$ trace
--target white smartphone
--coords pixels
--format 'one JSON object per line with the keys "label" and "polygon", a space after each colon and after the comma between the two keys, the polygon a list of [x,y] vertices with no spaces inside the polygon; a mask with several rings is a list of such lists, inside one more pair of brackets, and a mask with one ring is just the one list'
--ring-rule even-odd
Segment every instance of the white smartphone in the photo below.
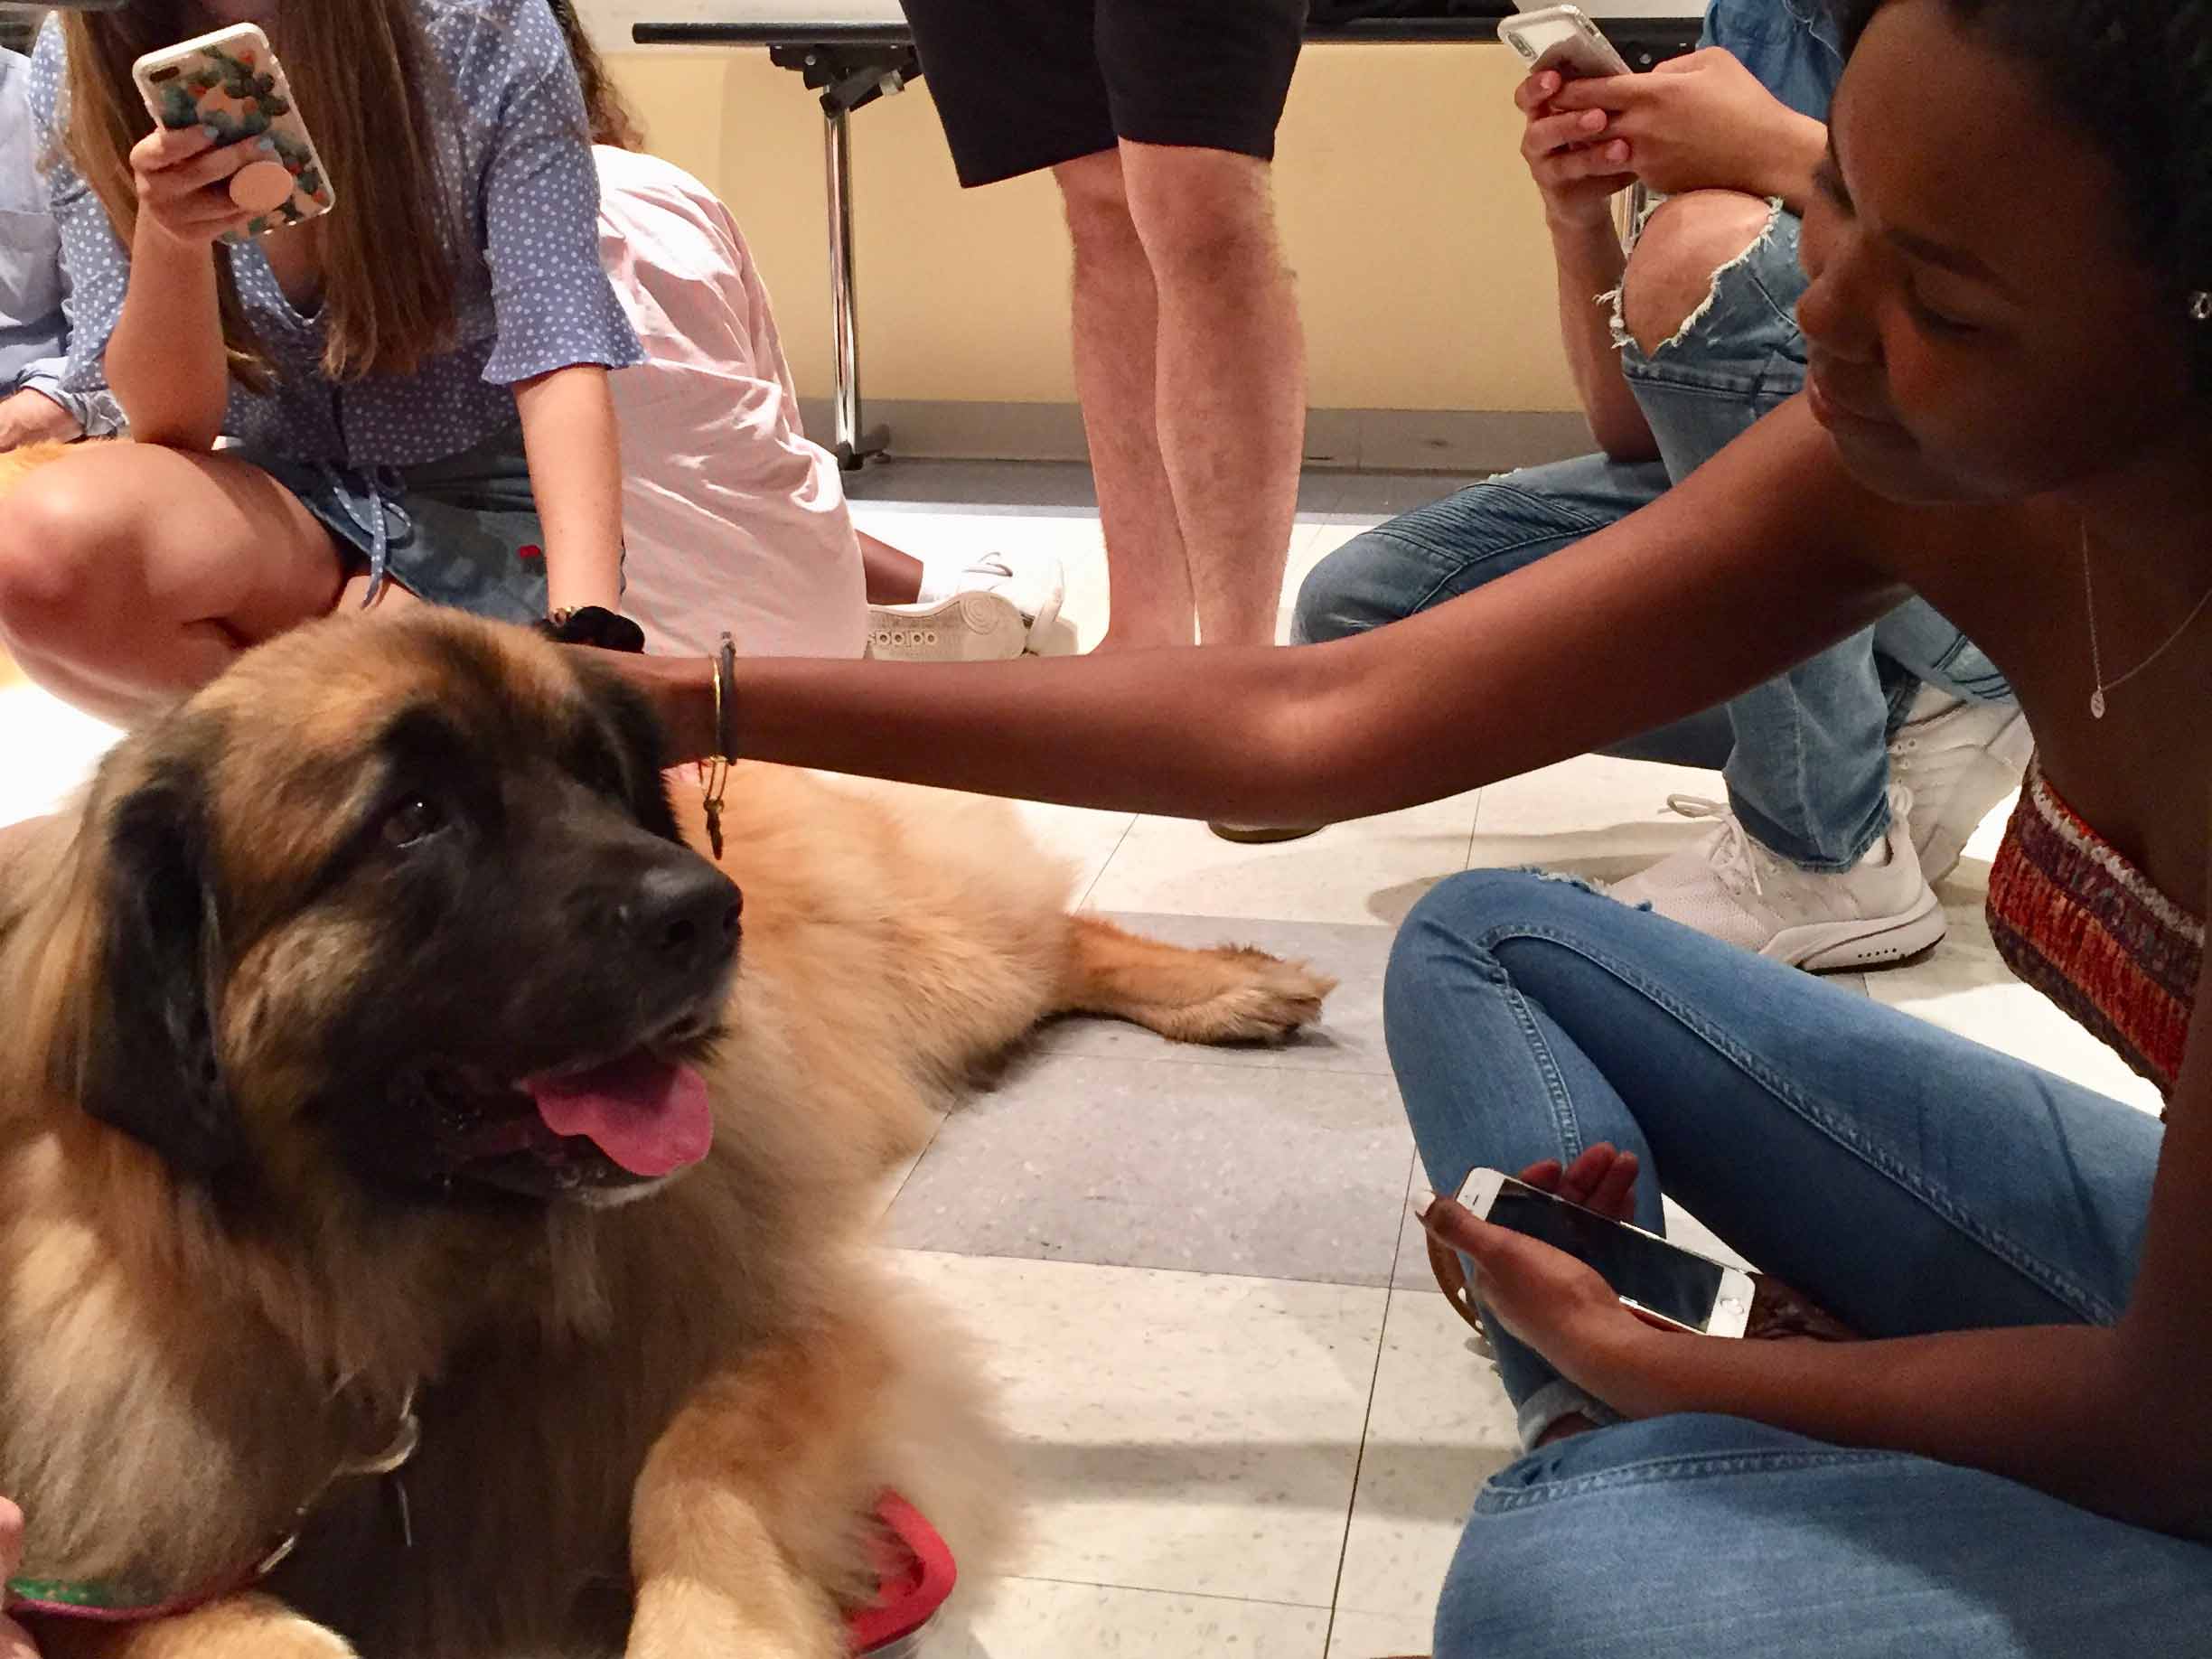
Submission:
{"label": "white smartphone", "polygon": [[1636,1227],[1607,1218],[1489,1168],[1476,1168],[1458,1194],[1458,1201],[1478,1217],[1546,1242],[1576,1257],[1597,1270],[1626,1306],[1661,1324],[1682,1330],[1719,1336],[1741,1337],[1750,1315],[1754,1288],[1747,1273]]}
{"label": "white smartphone", "polygon": [[1632,73],[1630,66],[1593,22],[1573,5],[1557,5],[1504,18],[1498,23],[1498,38],[1522,58],[1530,75],[1551,69],[1572,77],[1595,78]]}
{"label": "white smartphone", "polygon": [[215,132],[219,147],[260,138],[272,146],[267,159],[249,162],[232,177],[231,192],[241,207],[257,214],[243,231],[228,234],[223,240],[240,242],[327,213],[334,202],[330,180],[292,98],[283,70],[262,29],[243,23],[145,54],[134,63],[134,77],[148,111],[158,125],[173,130],[202,124]]}

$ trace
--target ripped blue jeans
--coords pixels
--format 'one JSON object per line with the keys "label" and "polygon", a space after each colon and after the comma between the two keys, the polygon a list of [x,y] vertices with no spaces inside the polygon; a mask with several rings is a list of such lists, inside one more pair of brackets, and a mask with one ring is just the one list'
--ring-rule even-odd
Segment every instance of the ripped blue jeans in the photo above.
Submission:
{"label": "ripped blue jeans", "polygon": [[[1621,363],[1661,450],[1662,461],[1625,464],[1597,455],[1507,473],[1397,518],[1352,540],[1317,567],[1301,587],[1292,633],[1299,643],[1334,639],[1395,621],[1459,595],[1609,526],[1653,501],[1802,388],[1806,361],[1794,311],[1805,282],[1797,260],[1798,220],[1777,209],[1769,231],[1741,258],[1717,274],[1711,302],[1675,338],[1650,354],[1621,333]],[[1877,624],[1719,708],[1617,747],[1609,753],[1723,769],[1733,810],[1760,843],[1806,869],[1848,869],[1888,830],[1888,742],[1923,681],[1965,698],[2008,698],[2010,690],[1991,661],[1925,602],[1914,600]]]}
{"label": "ripped blue jeans", "polygon": [[[1449,1195],[1476,1165],[1517,1169],[1607,1140],[1639,1155],[1638,1223],[1662,1231],[1661,1187],[1748,1260],[1785,1278],[1870,1337],[2030,1324],[2114,1322],[2135,1272],[2163,1130],[2151,1117],[1876,1002],[1551,876],[1480,870],[1450,878],[1420,901],[1401,930],[1387,975],[1384,1020],[1390,1052],[1430,1186]],[[2199,1652],[2212,1626],[2212,1549],[2122,1524],[1998,1476],[1907,1455],[1835,1447],[1744,1420],[1690,1414],[1619,1423],[1511,1337],[1495,1336],[1500,1373],[1530,1441],[1565,1411],[1583,1411],[1612,1424],[1530,1453],[1493,1478],[1476,1499],[1439,1607],[1436,1659],[1632,1654],[1640,1659],[1913,1659]]]}

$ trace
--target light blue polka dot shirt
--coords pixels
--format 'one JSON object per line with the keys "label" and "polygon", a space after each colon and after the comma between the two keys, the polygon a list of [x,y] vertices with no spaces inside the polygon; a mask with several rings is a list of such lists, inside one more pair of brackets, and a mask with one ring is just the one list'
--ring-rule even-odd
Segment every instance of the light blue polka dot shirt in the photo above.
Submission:
{"label": "light blue polka dot shirt", "polygon": [[[356,467],[418,464],[455,455],[517,426],[513,383],[577,363],[625,368],[643,354],[598,258],[597,185],[581,94],[566,43],[545,0],[417,0],[432,50],[452,89],[433,123],[446,176],[460,182],[455,224],[470,239],[457,261],[456,345],[408,376],[333,382],[321,370],[325,335],[320,314],[304,314],[286,299],[258,245],[223,248],[251,326],[277,369],[276,384],[265,395],[233,383],[224,431],[257,448],[281,455]],[[130,259],[97,197],[63,159],[46,173],[70,278],[69,388],[104,386],[104,354],[122,309]],[[33,57],[32,97],[46,154],[51,154],[67,59],[56,20],[49,18]]]}

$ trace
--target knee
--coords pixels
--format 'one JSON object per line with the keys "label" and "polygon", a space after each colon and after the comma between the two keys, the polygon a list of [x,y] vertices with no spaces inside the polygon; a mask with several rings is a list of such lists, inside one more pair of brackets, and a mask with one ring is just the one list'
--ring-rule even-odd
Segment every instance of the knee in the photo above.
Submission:
{"label": "knee", "polygon": [[96,619],[104,604],[98,576],[111,566],[120,533],[112,495],[85,475],[86,470],[63,461],[35,473],[8,494],[0,520],[0,631],[17,640],[33,640],[72,630]]}
{"label": "knee", "polygon": [[1062,193],[1064,210],[1073,248],[1079,263],[1143,257],[1142,244],[1138,239],[1118,154],[1110,150],[1058,165],[1053,170]]}
{"label": "knee", "polygon": [[1387,552],[1371,530],[1322,558],[1308,573],[1301,584],[1293,610],[1291,638],[1294,644],[1319,643],[1345,638],[1399,619],[1409,611],[1392,608],[1382,596],[1377,568],[1387,559]]}
{"label": "knee", "polygon": [[1717,275],[1756,246],[1774,220],[1772,205],[1757,198],[1729,191],[1708,190],[1674,198],[1662,205],[1647,223],[1628,262],[1622,292],[1620,321],[1646,354],[1656,352],[1679,335],[1712,295]]}
{"label": "knee", "polygon": [[1282,268],[1266,165],[1247,157],[1199,149],[1173,149],[1148,155],[1129,189],[1129,212],[1157,277],[1165,288],[1244,287],[1268,279]]}
{"label": "knee", "polygon": [[1580,892],[1577,884],[1524,870],[1485,868],[1451,876],[1427,893],[1411,910],[1393,942],[1385,975],[1385,1024],[1421,1015],[1440,998],[1448,1000],[1455,994],[1455,981],[1471,970],[1486,978],[1497,972],[1495,957],[1484,942],[1501,923],[1525,922],[1553,901],[1552,890]]}

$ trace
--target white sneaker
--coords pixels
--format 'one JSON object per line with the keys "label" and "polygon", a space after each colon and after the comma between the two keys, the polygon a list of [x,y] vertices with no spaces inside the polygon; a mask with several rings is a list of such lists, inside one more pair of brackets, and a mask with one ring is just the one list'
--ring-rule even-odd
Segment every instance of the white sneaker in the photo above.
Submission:
{"label": "white sneaker", "polygon": [[1669,807],[1684,816],[1719,820],[1711,832],[1668,858],[1609,887],[1611,896],[1631,905],[1648,904],[1655,912],[1725,942],[1811,971],[1847,970],[1893,962],[1924,951],[1942,940],[1947,925],[1939,902],[1922,874],[1907,830],[1911,799],[1895,785],[1890,792],[1892,823],[1887,835],[1851,871],[1807,872],[1757,843],[1723,803],[1686,796],[1670,796]]}
{"label": "white sneaker", "polygon": [[1964,847],[1991,811],[2020,786],[2034,745],[2024,714],[2015,701],[1991,702],[1960,699],[1930,687],[1924,689],[1889,746],[1891,779],[1912,792],[1911,835],[1925,876],[1932,883],[1943,880],[1957,865]]}
{"label": "white sneaker", "polygon": [[1060,615],[1064,599],[1064,577],[1060,561],[1049,556],[998,552],[984,556],[961,567],[950,570],[924,560],[921,598],[916,605],[869,607],[879,626],[896,627],[901,620],[936,611],[970,595],[992,595],[1006,600],[1019,613],[1026,625],[1025,653],[1037,655],[1072,654],[1076,647],[1073,624]]}
{"label": "white sneaker", "polygon": [[1028,647],[1029,625],[1012,602],[994,593],[963,593],[938,603],[870,607],[867,655],[877,660],[952,662],[1003,661],[1021,657]]}

